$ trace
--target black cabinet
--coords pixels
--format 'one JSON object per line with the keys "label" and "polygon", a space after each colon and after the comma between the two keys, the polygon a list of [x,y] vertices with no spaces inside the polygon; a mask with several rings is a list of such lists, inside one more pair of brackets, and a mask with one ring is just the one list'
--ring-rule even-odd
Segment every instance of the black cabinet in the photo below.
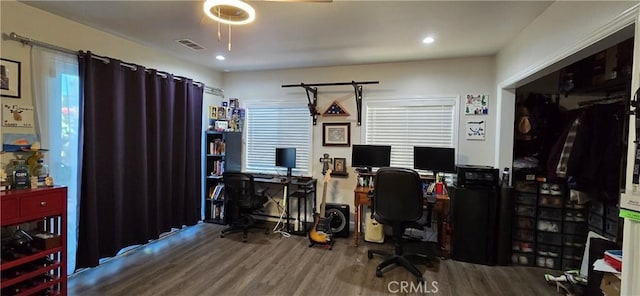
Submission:
{"label": "black cabinet", "polygon": [[499,191],[495,188],[478,187],[478,188],[469,187],[465,188],[455,187],[451,187],[449,191],[451,202],[451,223],[453,228],[452,247],[452,259],[466,262],[489,265],[494,265],[496,262],[496,237],[498,202],[498,197]]}
{"label": "black cabinet", "polygon": [[205,156],[206,160],[204,176],[205,182],[203,182],[205,187],[204,194],[204,221],[207,222],[221,224],[227,224],[226,219],[224,193],[224,189],[222,175],[225,171],[241,171],[242,165],[242,132],[228,132],[206,131]]}

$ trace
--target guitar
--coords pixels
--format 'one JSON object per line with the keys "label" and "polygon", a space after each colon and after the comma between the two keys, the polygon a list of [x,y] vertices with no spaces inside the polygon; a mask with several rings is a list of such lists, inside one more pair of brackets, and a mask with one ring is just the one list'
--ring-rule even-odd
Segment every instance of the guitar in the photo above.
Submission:
{"label": "guitar", "polygon": [[[326,198],[327,184],[331,178],[331,174],[332,170],[328,169],[325,174],[323,182],[323,188],[322,199],[320,207],[320,213],[314,213],[314,220],[312,228],[309,233],[310,247],[314,244],[320,244],[331,245],[331,218],[325,218],[325,208]],[[322,229],[324,231],[318,231],[318,229]]]}

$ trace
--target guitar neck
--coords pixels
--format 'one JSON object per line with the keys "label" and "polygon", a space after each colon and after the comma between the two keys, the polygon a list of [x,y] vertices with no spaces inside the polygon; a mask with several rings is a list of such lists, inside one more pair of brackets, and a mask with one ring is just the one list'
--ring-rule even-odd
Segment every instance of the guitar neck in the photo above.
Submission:
{"label": "guitar neck", "polygon": [[327,182],[325,182],[323,186],[322,200],[320,206],[320,217],[323,218],[325,217],[325,210],[326,196],[327,186]]}

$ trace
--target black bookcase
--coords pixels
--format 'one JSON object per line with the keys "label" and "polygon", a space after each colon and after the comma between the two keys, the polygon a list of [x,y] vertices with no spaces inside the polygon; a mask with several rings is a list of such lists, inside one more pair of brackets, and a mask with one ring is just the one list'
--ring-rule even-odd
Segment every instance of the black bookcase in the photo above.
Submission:
{"label": "black bookcase", "polygon": [[242,132],[229,132],[207,131],[205,133],[206,140],[204,153],[206,160],[206,166],[203,178],[205,179],[204,184],[204,222],[220,224],[227,224],[225,206],[224,191],[222,175],[225,171],[234,171],[239,172],[242,168]]}

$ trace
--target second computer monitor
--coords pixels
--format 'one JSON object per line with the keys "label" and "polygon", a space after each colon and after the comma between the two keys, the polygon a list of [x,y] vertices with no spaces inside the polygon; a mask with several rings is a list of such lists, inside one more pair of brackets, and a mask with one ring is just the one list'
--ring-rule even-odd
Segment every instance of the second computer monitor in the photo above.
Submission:
{"label": "second computer monitor", "polygon": [[292,169],[296,167],[296,148],[276,148],[275,165],[279,167],[287,167],[287,177],[290,178],[292,177]]}
{"label": "second computer monitor", "polygon": [[414,146],[414,169],[419,169],[428,170],[437,173],[456,173],[455,158],[455,148],[431,147],[420,147]]}
{"label": "second computer monitor", "polygon": [[391,146],[385,145],[352,145],[352,159],[351,166],[355,167],[366,168],[369,172],[372,167],[386,167],[390,166]]}

